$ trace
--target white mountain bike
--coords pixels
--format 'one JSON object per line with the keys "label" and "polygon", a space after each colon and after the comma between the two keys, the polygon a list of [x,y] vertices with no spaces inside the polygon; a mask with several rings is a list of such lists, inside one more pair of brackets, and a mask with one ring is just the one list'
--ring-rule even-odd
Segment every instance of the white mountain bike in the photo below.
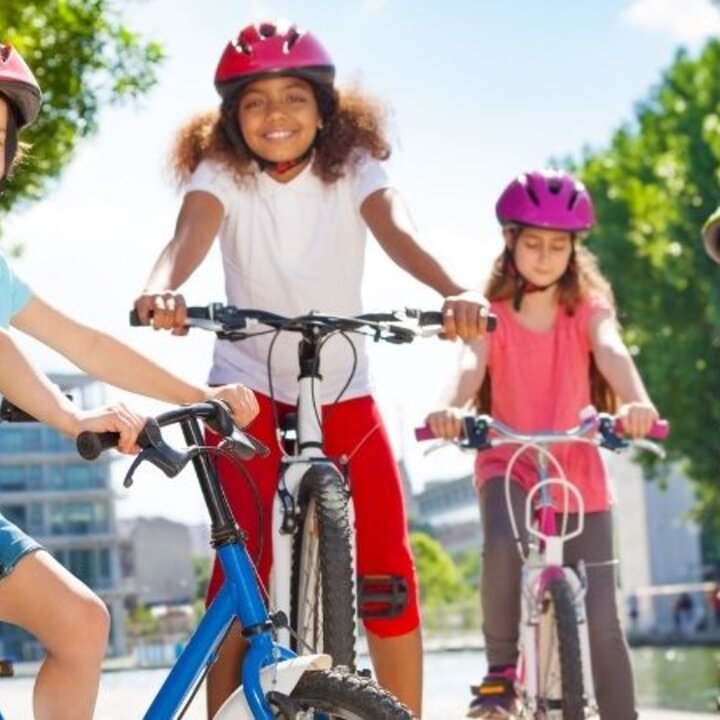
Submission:
{"label": "white mountain bike", "polygon": [[[281,428],[287,448],[279,469],[272,515],[272,543],[271,606],[289,618],[289,627],[279,633],[281,642],[288,642],[296,652],[321,651],[331,655],[335,664],[354,668],[356,663],[356,606],[361,617],[382,615],[389,617],[402,611],[407,601],[407,588],[403,579],[392,576],[356,579],[354,555],[354,510],[344,471],[324,451],[321,410],[321,349],[328,336],[340,333],[359,333],[392,343],[408,343],[418,337],[437,335],[442,329],[442,313],[406,310],[401,312],[373,313],[350,317],[313,313],[291,319],[265,311],[212,304],[204,307],[189,307],[187,326],[213,331],[221,339],[239,341],[262,333],[297,332],[300,337],[298,348],[298,397],[295,424]],[[131,324],[138,324],[136,315],[131,312]]]}

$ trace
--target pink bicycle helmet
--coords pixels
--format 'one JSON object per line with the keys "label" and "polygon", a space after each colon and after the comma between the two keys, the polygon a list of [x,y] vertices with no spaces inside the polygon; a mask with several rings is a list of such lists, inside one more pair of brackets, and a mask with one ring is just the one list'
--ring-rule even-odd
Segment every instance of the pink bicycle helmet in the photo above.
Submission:
{"label": "pink bicycle helmet", "polygon": [[496,204],[496,214],[501,225],[506,226],[510,225],[531,226],[579,233],[588,231],[595,223],[595,216],[591,198],[583,184],[566,172],[561,170],[547,169],[525,173],[512,181],[504,190]]}
{"label": "pink bicycle helmet", "polygon": [[263,76],[279,74],[299,76],[324,89],[332,89],[335,75],[334,65],[328,53],[316,38],[308,32],[298,29],[296,25],[279,26],[272,22],[264,22],[242,28],[236,40],[229,42],[222,55],[215,73],[215,87],[223,99],[232,94],[239,86]]}
{"label": "pink bicycle helmet", "polygon": [[31,71],[18,52],[7,44],[0,44],[0,93],[9,99],[15,112],[18,129],[33,122],[38,114],[41,102],[41,91],[37,81]]}

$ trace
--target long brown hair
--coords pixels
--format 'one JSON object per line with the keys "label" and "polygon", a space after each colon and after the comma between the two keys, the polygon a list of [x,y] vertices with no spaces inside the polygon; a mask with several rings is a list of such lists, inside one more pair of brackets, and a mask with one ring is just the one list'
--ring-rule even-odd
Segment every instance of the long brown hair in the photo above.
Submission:
{"label": "long brown hair", "polygon": [[[600,298],[606,302],[611,309],[615,311],[615,299],[610,285],[599,269],[596,257],[585,247],[573,239],[574,248],[568,268],[559,281],[556,289],[558,302],[561,307],[571,317],[581,301],[588,298]],[[485,295],[491,301],[507,300],[514,297],[521,279],[518,275],[507,271],[507,258],[505,250],[494,262],[492,272],[485,289]],[[599,410],[605,412],[615,412],[618,404],[615,394],[607,381],[598,369],[591,354],[590,363],[590,384],[591,402]],[[486,372],[483,382],[476,395],[474,403],[478,412],[489,413],[491,408],[491,380],[490,373]]]}
{"label": "long brown hair", "polygon": [[[312,170],[325,182],[330,184],[342,177],[350,166],[359,160],[358,150],[365,150],[378,161],[388,159],[391,151],[385,128],[386,120],[384,108],[380,102],[357,89],[336,90],[335,109],[326,119],[316,139]],[[170,167],[179,185],[186,182],[203,159],[210,159],[225,165],[240,183],[259,172],[249,153],[239,144],[233,142],[226,128],[229,123],[237,123],[237,97],[222,105],[220,109],[202,112],[191,118],[177,133],[169,160]]]}

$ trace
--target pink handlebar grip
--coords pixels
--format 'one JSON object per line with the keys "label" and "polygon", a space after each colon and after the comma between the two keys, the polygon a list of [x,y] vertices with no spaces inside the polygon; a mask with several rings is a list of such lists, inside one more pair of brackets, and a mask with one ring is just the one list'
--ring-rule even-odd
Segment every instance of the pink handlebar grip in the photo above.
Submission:
{"label": "pink handlebar grip", "polygon": [[[661,440],[665,440],[669,436],[670,428],[670,424],[668,420],[660,419],[655,421],[649,432],[646,436],[648,439]],[[624,433],[622,421],[618,419],[615,424],[615,431],[620,434]]]}
{"label": "pink handlebar grip", "polygon": [[435,439],[435,436],[429,426],[425,425],[425,426],[415,428],[414,433],[417,441],[423,441]]}

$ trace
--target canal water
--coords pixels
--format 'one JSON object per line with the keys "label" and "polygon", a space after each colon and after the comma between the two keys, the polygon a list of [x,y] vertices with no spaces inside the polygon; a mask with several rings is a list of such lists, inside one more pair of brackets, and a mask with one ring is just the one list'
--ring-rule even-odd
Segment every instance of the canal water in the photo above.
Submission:
{"label": "canal water", "polygon": [[[720,692],[720,648],[696,647],[668,648],[645,647],[630,649],[635,676],[639,707],[671,709],[702,712],[712,712],[716,710],[716,698]],[[480,678],[485,669],[485,657],[481,650],[428,653],[425,659],[425,676],[426,696],[430,702],[436,697],[469,697],[468,688],[470,682]]]}
{"label": "canal water", "polygon": [[[720,648],[645,648],[631,650],[636,675],[639,705],[642,709],[659,708],[670,711],[692,711],[709,713],[715,710],[715,698],[718,691],[718,668],[720,664]],[[484,654],[477,650],[427,652],[425,660],[424,716],[426,720],[447,720],[451,718],[462,718],[469,698],[469,685],[481,677],[486,667]],[[95,720],[129,720],[142,716],[167,673],[167,668],[119,670],[104,673]],[[25,720],[31,716],[30,704],[32,677],[24,676],[0,680],[0,708],[8,720]],[[202,695],[196,699],[186,716],[186,720],[204,720],[205,716]]]}

